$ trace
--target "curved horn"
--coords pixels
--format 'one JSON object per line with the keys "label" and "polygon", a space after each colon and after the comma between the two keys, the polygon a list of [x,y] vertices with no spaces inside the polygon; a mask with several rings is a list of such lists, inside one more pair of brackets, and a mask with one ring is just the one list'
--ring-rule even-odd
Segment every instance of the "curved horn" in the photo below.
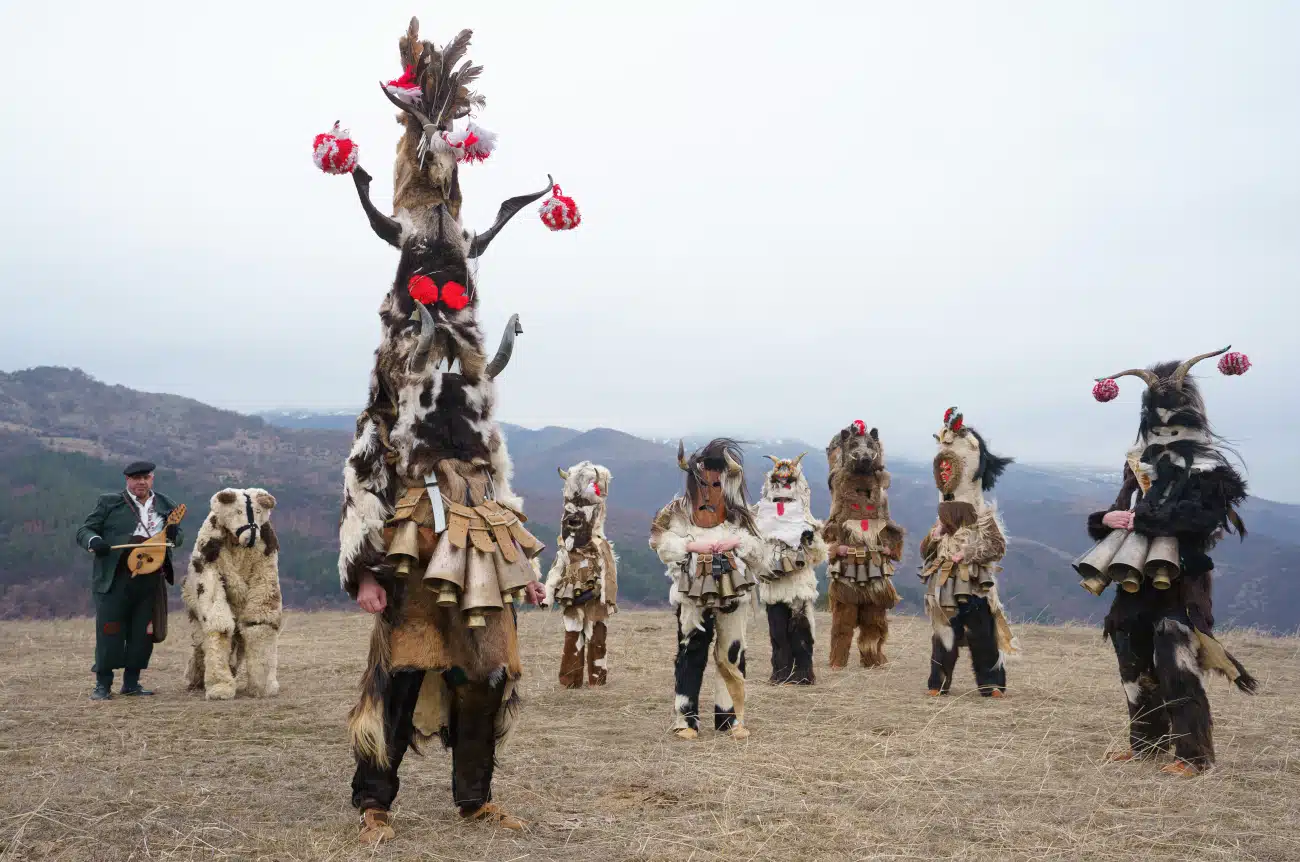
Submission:
{"label": "curved horn", "polygon": [[557,471],[561,479],[566,480],[569,478],[569,473],[562,468],[557,467]]}
{"label": "curved horn", "polygon": [[434,127],[434,123],[420,110],[413,105],[404,102],[396,97],[388,91],[384,83],[380,81],[381,90],[387,99],[404,112],[413,116],[419,121],[426,134]]}
{"label": "curved horn", "polygon": [[773,455],[765,454],[763,457],[767,458],[772,461],[774,465],[778,464],[780,463],[780,459]]}
{"label": "curved horn", "polygon": [[519,322],[518,314],[513,314],[508,321],[502,336],[501,342],[495,355],[486,368],[486,373],[489,379],[495,379],[504,369],[510,360],[513,350],[516,335],[522,334],[523,330]]}
{"label": "curved horn", "polygon": [[377,235],[390,245],[396,248],[400,248],[400,242],[401,226],[396,220],[380,212],[371,201],[368,189],[373,178],[358,165],[352,172],[354,183],[362,206],[372,228]]}
{"label": "curved horn", "polygon": [[684,441],[679,439],[679,445],[677,457],[679,467],[684,471],[689,471],[689,464],[686,458],[684,448]]}
{"label": "curved horn", "polygon": [[1135,376],[1143,379],[1148,387],[1153,387],[1158,384],[1159,378],[1152,372],[1146,369],[1134,368],[1107,377],[1097,378],[1095,382],[1100,382],[1107,379],[1113,379],[1125,376]]}
{"label": "curved horn", "polygon": [[473,238],[468,255],[470,259],[479,257],[486,249],[497,234],[514,215],[525,206],[539,199],[553,188],[553,180],[548,173],[548,186],[537,193],[522,195],[508,199],[501,204],[495,221],[489,229]]}
{"label": "curved horn", "polygon": [[1181,388],[1183,381],[1193,366],[1204,359],[1220,355],[1227,352],[1231,348],[1231,344],[1219,350],[1200,354],[1181,363],[1175,370],[1172,376],[1172,380],[1175,386]]}
{"label": "curved horn", "polygon": [[807,453],[806,451],[799,454],[793,461],[794,467],[798,468],[802,460]]}
{"label": "curved horn", "polygon": [[728,450],[724,449],[723,451],[724,459],[726,463],[728,473],[734,475],[742,472],[742,466],[733,459]]}

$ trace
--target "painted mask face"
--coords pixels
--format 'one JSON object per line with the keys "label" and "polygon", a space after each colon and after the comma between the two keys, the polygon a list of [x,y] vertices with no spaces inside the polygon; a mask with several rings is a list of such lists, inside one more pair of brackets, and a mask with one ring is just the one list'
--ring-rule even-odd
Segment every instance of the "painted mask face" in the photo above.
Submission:
{"label": "painted mask face", "polygon": [[725,496],[723,489],[723,473],[718,470],[701,469],[698,474],[697,488],[692,501],[693,509],[692,517],[695,524],[701,527],[709,527],[716,526],[726,520],[727,513]]}
{"label": "painted mask face", "polygon": [[833,455],[831,469],[844,468],[854,473],[865,474],[874,472],[884,467],[884,455],[877,428],[868,428],[860,419],[839,432],[839,439],[832,444]]}
{"label": "painted mask face", "polygon": [[564,543],[569,548],[585,546],[592,540],[594,509],[575,506],[571,504],[566,504],[566,511],[561,530]]}
{"label": "painted mask face", "polygon": [[800,499],[805,483],[800,465],[804,455],[802,454],[794,459],[778,459],[771,455],[765,456],[773,461],[773,468],[767,475],[761,496],[768,501],[791,502]]}
{"label": "painted mask face", "polygon": [[945,500],[956,499],[963,490],[978,490],[978,481],[975,476],[979,466],[980,448],[977,439],[965,429],[956,432],[946,429],[940,436],[940,449],[933,462],[933,472],[936,485]]}

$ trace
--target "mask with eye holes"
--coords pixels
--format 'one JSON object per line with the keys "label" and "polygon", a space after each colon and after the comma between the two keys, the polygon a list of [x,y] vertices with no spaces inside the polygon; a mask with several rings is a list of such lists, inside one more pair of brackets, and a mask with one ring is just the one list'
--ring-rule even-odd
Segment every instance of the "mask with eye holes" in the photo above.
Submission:
{"label": "mask with eye holes", "polygon": [[749,508],[744,481],[743,453],[738,443],[728,438],[716,438],[687,458],[683,442],[679,442],[678,465],[686,474],[685,500],[689,503],[693,523],[700,528],[714,527],[726,522],[736,523],[752,533],[757,534]]}
{"label": "mask with eye holes", "polygon": [[612,478],[611,472],[604,466],[585,460],[566,469],[557,468],[558,475],[564,480],[564,513],[561,526],[561,537],[567,548],[580,547],[590,543],[594,536],[603,536],[607,499]]}
{"label": "mask with eye holes", "polygon": [[983,503],[983,491],[991,490],[1013,459],[993,454],[980,434],[973,428],[965,424],[963,415],[954,406],[945,412],[943,429],[934,435],[940,447],[932,463],[935,483],[941,494],[941,519],[947,509],[949,520],[956,524],[974,523],[974,514]]}

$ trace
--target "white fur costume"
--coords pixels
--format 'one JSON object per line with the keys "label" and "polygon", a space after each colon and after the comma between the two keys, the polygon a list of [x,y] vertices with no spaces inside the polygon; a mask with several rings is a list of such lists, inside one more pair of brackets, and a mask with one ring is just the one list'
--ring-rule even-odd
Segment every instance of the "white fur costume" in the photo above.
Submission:
{"label": "white fur costume", "polygon": [[207,699],[233,699],[237,686],[253,696],[273,696],[278,693],[277,648],[282,616],[282,602],[278,576],[278,541],[268,520],[276,499],[262,488],[226,489],[211,497],[211,511],[199,531],[182,592],[190,623],[193,650],[185,677],[189,689],[204,690]]}

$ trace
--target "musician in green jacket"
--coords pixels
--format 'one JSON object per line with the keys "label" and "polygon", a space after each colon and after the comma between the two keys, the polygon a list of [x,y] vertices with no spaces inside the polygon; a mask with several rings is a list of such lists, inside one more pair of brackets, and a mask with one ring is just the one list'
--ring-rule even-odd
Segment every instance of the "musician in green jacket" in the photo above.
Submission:
{"label": "musician in green jacket", "polygon": [[128,567],[129,550],[114,546],[137,544],[165,530],[168,543],[178,548],[184,539],[179,524],[167,525],[167,518],[177,506],[171,499],[153,490],[155,464],[138,460],[125,467],[126,487],[123,492],[101,495],[93,511],[76,534],[77,544],[94,555],[91,581],[96,610],[95,686],[91,700],[110,700],[114,671],[123,668],[122,696],[142,696],[154,694],[140,685],[140,674],[148,665],[156,637],[160,642],[164,633],[154,630],[155,602],[166,602],[166,584],[175,583],[171,555],[168,550],[162,568],[154,573],[133,576]]}

